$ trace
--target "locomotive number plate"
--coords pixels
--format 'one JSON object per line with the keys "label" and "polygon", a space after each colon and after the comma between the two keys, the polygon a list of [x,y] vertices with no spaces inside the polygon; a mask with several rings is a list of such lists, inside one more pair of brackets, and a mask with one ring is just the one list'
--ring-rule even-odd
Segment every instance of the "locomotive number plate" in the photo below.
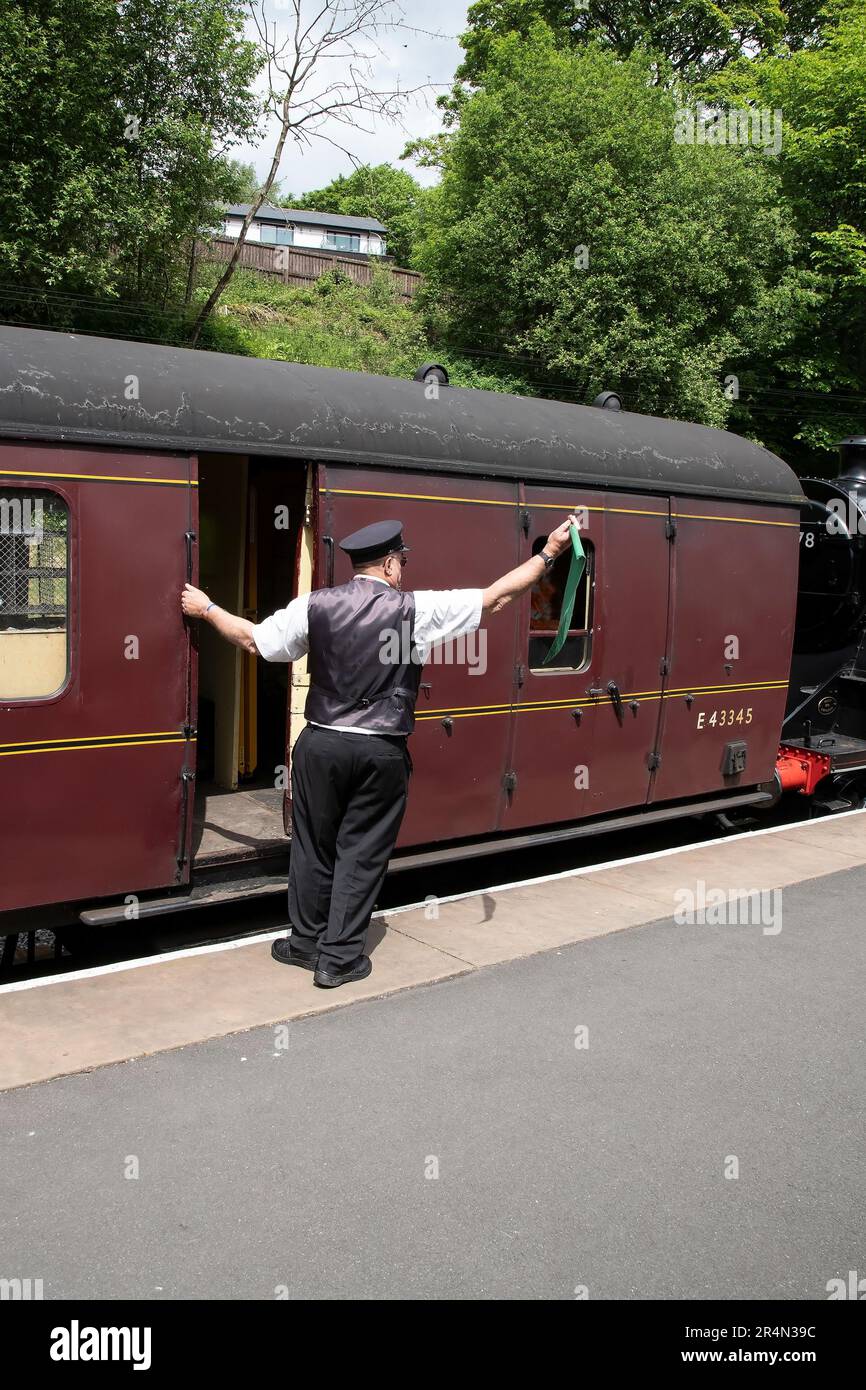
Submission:
{"label": "locomotive number plate", "polygon": [[751,724],[753,716],[753,711],[752,707],[736,709],[715,709],[710,712],[702,711],[697,716],[697,729],[701,730],[707,727],[729,727],[734,724]]}

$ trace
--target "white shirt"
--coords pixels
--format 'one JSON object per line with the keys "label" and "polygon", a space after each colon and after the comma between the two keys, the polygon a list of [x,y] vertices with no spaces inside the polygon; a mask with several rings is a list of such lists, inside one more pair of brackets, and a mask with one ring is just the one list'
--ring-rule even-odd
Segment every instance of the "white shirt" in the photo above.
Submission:
{"label": "white shirt", "polygon": [[[477,629],[481,622],[483,590],[479,589],[455,589],[436,591],[413,590],[415,605],[414,642],[421,664],[426,661],[433,646],[438,643],[463,636]],[[306,654],[309,649],[308,607],[309,595],[303,595],[291,601],[289,605],[253,627],[253,638],[261,657],[272,662],[291,662]],[[369,734],[375,731],[338,725],[329,726],[360,734]],[[386,580],[371,575],[360,575],[355,577],[388,585]]]}

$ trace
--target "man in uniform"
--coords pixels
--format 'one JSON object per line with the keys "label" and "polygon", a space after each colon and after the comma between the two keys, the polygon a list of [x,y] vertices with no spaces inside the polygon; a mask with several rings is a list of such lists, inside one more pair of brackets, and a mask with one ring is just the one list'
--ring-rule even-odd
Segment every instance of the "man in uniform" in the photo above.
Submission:
{"label": "man in uniform", "polygon": [[485,589],[403,592],[401,575],[408,556],[399,521],[382,521],[350,535],[340,543],[355,570],[350,582],[298,597],[258,625],[228,613],[187,583],[181,602],[185,617],[205,619],[228,641],[267,660],[291,662],[308,653],[310,686],[305,708],[306,725],[295,743],[292,760],[292,835],[289,886],[290,936],[273,944],[274,959],[314,971],[314,984],[327,989],[367,977],[373,968],[364,951],[368,926],[405,811],[411,763],[407,749],[423,665],[433,644],[465,635],[478,628],[483,614],[496,613],[538,583],[569,544],[570,517],[552,532],[544,549]]}

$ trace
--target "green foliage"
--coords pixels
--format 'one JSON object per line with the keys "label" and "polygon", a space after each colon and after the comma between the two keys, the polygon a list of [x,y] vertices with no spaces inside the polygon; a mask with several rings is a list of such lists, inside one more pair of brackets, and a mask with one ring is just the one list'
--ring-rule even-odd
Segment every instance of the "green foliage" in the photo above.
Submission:
{"label": "green foliage", "polygon": [[365,165],[355,169],[349,176],[339,176],[324,188],[306,193],[301,199],[293,199],[292,195],[280,196],[279,205],[349,216],[376,218],[387,228],[387,252],[400,266],[409,266],[422,222],[426,191],[408,172],[384,163],[376,166]]}
{"label": "green foliage", "polygon": [[160,306],[182,295],[190,238],[216,216],[216,204],[233,194],[238,179],[220,148],[254,129],[257,107],[250,90],[258,62],[253,46],[243,39],[244,0],[105,0],[30,0],[0,7],[0,48],[4,56],[4,81],[0,89],[0,284],[16,281],[16,300],[6,299],[7,314],[69,327],[113,326],[135,332],[136,311],[115,317],[91,301],[95,298]]}
{"label": "green foliage", "polygon": [[[829,450],[842,435],[863,430],[866,401],[866,3],[862,0],[828,0],[820,43],[799,52],[738,63],[702,89],[706,100],[732,106],[752,105],[783,113],[783,140],[778,165],[782,188],[801,233],[803,262],[816,272],[817,295],[809,318],[786,351],[768,360],[762,380],[755,383],[751,395],[753,412],[764,412],[768,436],[785,447],[792,434],[810,450]],[[793,392],[814,394],[801,396],[799,412]]]}
{"label": "green foliage", "polygon": [[[338,271],[329,272],[311,286],[299,289],[287,286],[277,278],[242,268],[232,280],[230,298],[205,325],[200,345],[212,350],[361,371],[410,379],[422,362],[436,360],[447,368],[452,386],[527,395],[531,389],[523,377],[504,366],[490,365],[435,347],[425,333],[422,319],[412,303],[403,302],[385,268],[376,268],[371,285],[363,288]],[[216,276],[216,266],[206,266],[197,295],[204,299]]]}
{"label": "green foliage", "polygon": [[230,158],[227,162],[227,171],[229,179],[234,180],[229,195],[232,204],[248,204],[252,203],[259,190],[260,184],[254,165]]}
{"label": "green foliage", "polygon": [[[360,286],[338,271],[331,271],[310,287],[294,288],[273,277],[244,269],[237,272],[215,318],[209,321],[201,345],[249,355],[373,373],[409,377],[430,354],[418,313],[403,301],[385,267],[375,267],[372,285]],[[207,266],[197,295],[204,299],[216,276],[217,267]]]}
{"label": "green foliage", "polygon": [[719,71],[740,55],[775,50],[784,42],[795,48],[815,35],[820,4],[810,0],[687,0],[683,3],[660,3],[656,0],[621,0],[613,6],[606,0],[589,0],[579,5],[573,0],[477,0],[468,10],[469,28],[462,40],[466,56],[456,77],[476,85],[481,82],[497,40],[512,32],[526,39],[537,22],[547,23],[556,41],[567,49],[596,41],[624,59],[640,48],[663,59],[684,80]]}
{"label": "green foliage", "polygon": [[[417,258],[427,277],[423,300],[433,326],[456,352],[510,353],[513,367],[539,394],[573,392],[586,401],[603,388],[618,389],[631,409],[724,425],[731,409],[721,378],[784,349],[808,309],[813,291],[808,273],[792,269],[798,235],[780,200],[773,162],[758,153],[674,143],[674,98],[651,81],[650,61],[642,54],[621,60],[597,44],[567,51],[556,45],[548,29],[538,25],[526,41],[509,35],[491,47],[484,87],[466,102],[446,153],[442,184],[434,191],[430,230]],[[588,249],[588,267],[580,265],[580,246]]]}

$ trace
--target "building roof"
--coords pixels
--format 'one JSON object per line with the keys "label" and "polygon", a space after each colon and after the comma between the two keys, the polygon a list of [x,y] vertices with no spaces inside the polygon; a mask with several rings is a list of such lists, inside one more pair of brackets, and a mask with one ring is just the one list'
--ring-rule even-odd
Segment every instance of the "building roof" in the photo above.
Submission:
{"label": "building roof", "polygon": [[[438,400],[428,400],[421,382],[226,354],[5,326],[0,328],[0,437],[187,452],[209,451],[346,462],[390,468],[517,479],[793,505],[805,499],[792,469],[772,453],[734,434],[694,424],[636,414],[478,390],[441,387]],[[133,373],[140,382],[140,400],[125,400],[124,379]]]}
{"label": "building roof", "polygon": [[[385,235],[386,229],[382,223],[373,218],[353,217],[323,212],[280,208],[264,202],[253,220],[265,221],[286,224],[321,226],[336,230],[377,232]],[[245,217],[252,205],[246,204],[229,206],[223,216]]]}

